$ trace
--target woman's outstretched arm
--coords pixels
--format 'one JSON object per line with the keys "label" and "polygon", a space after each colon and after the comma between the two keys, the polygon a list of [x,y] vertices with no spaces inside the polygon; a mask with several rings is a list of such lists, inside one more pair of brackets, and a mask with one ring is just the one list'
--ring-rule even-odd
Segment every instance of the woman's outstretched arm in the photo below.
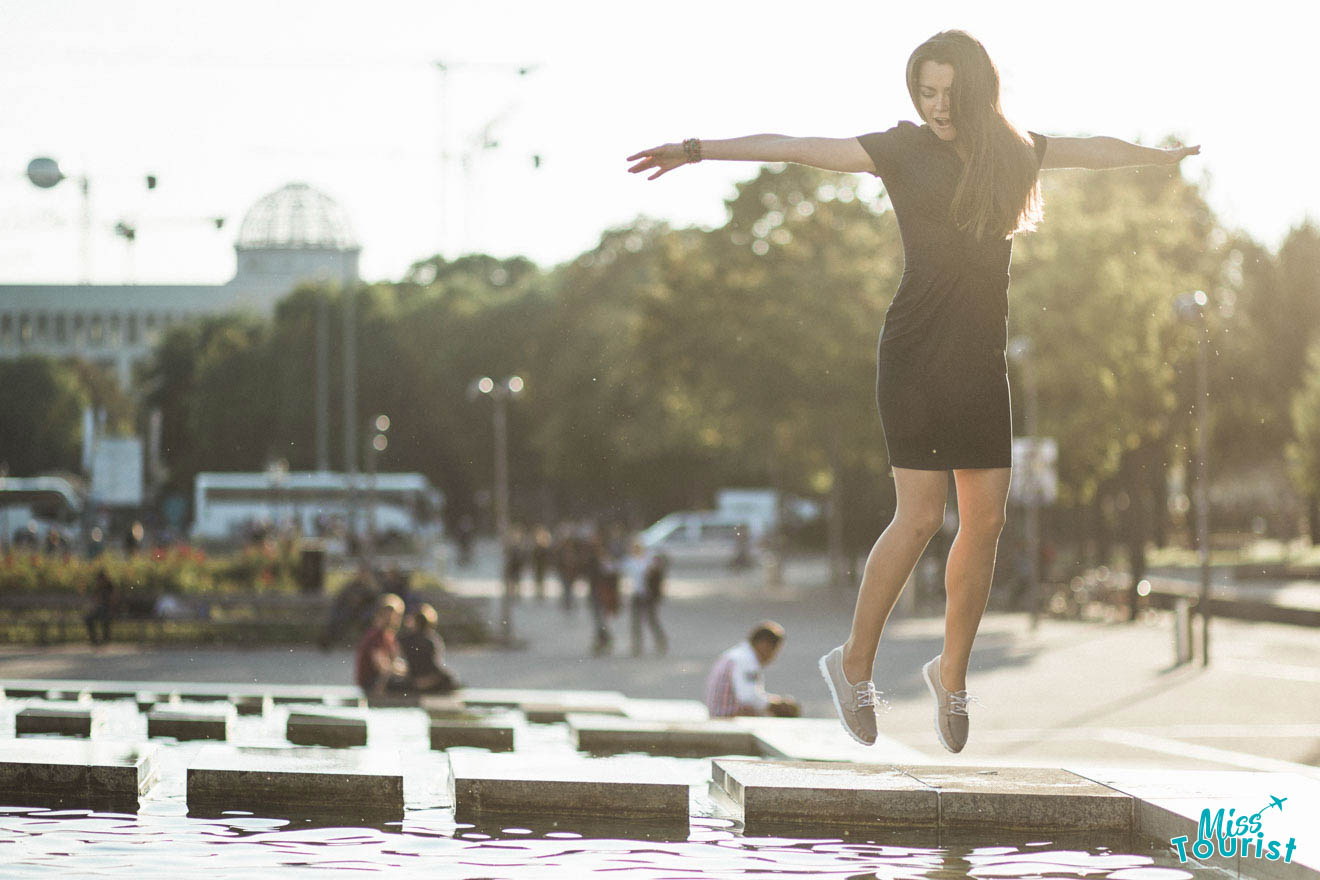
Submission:
{"label": "woman's outstretched arm", "polygon": [[[831,171],[852,172],[866,172],[875,170],[872,161],[856,138],[794,137],[776,134],[757,134],[743,137],[720,140],[701,140],[699,144],[701,160],[720,160],[799,163]],[[653,180],[673,169],[692,161],[682,143],[669,143],[641,151],[629,157],[627,161],[638,161],[629,171],[635,173],[656,169],[648,179]]]}
{"label": "woman's outstretched arm", "polygon": [[1169,148],[1156,148],[1139,146],[1113,137],[1097,136],[1080,138],[1058,137],[1049,137],[1046,142],[1046,149],[1041,168],[1078,168],[1094,170],[1135,166],[1176,164],[1189,155],[1199,154],[1200,146]]}

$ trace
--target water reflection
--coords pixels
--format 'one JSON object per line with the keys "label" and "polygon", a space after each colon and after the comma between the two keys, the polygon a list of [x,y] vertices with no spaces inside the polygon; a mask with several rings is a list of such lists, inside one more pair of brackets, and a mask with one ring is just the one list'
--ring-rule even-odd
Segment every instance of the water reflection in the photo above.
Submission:
{"label": "water reflection", "polygon": [[1065,839],[990,845],[953,842],[915,845],[910,833],[857,831],[849,835],[782,837],[745,835],[736,821],[695,817],[688,832],[642,837],[646,830],[629,823],[627,835],[603,833],[612,827],[601,823],[519,819],[434,827],[409,819],[393,825],[357,827],[239,814],[208,818],[104,813],[82,810],[0,808],[0,853],[6,853],[6,877],[56,868],[75,876],[137,876],[147,867],[161,877],[205,869],[209,877],[252,877],[251,870],[293,866],[330,871],[380,871],[409,867],[424,868],[428,877],[564,877],[597,873],[640,878],[700,875],[706,877],[793,876],[856,878],[1003,878],[1059,877],[1123,880],[1175,880],[1196,875],[1171,865],[1169,856],[1118,841],[1078,848]]}

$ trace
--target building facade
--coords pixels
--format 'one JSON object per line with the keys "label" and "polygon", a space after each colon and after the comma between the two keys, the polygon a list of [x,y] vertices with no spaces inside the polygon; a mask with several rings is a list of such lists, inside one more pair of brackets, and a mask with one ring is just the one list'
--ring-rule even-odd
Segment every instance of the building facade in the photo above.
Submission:
{"label": "building facade", "polygon": [[243,310],[269,315],[278,301],[301,282],[357,282],[360,248],[344,210],[329,197],[304,183],[292,183],[258,200],[246,214],[235,245],[236,269],[233,279],[222,285],[0,285],[0,360],[27,356],[74,357],[113,367],[123,388],[131,388],[135,366],[145,362],[163,333],[176,324],[203,316]]}

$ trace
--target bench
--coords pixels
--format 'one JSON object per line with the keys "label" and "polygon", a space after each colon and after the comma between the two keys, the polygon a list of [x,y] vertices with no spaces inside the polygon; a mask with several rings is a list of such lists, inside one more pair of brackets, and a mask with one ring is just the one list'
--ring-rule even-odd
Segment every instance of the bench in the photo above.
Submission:
{"label": "bench", "polygon": [[[158,615],[157,597],[128,591],[121,593],[112,624],[112,640],[140,643],[182,642],[196,644],[314,644],[324,628],[334,598],[320,593],[252,593],[235,591],[173,595],[176,610],[165,616]],[[91,606],[89,598],[73,593],[14,593],[0,596],[0,632],[9,642],[42,645],[84,641],[87,637],[84,619]],[[445,593],[425,592],[420,598],[436,606],[441,619],[440,634],[448,643],[479,643],[488,637],[481,608],[485,600],[472,600]]]}

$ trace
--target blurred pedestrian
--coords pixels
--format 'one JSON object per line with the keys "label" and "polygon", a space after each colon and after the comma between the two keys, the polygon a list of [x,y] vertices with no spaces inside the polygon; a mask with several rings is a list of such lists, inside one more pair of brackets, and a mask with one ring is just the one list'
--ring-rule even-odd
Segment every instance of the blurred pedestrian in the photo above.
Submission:
{"label": "blurred pedestrian", "polygon": [[543,602],[545,596],[545,579],[553,557],[552,538],[551,533],[543,526],[538,526],[534,532],[531,553],[531,560],[536,599]]}
{"label": "blurred pedestrian", "polygon": [[586,557],[584,572],[587,580],[589,602],[593,616],[594,634],[592,653],[598,656],[612,651],[613,641],[609,620],[617,612],[618,592],[618,573],[616,565],[610,557],[605,543],[598,533],[592,538]]}
{"label": "blurred pedestrian", "polygon": [[503,573],[504,587],[507,595],[514,599],[520,599],[521,583],[527,559],[523,533],[519,526],[510,526],[503,545]]}
{"label": "blurred pedestrian", "polygon": [[766,692],[763,669],[775,659],[785,638],[784,627],[773,621],[765,620],[754,626],[747,638],[722,653],[714,663],[707,678],[705,700],[711,718],[747,715],[794,717],[800,715],[800,705],[791,697]]}
{"label": "blurred pedestrian", "polygon": [[465,568],[472,563],[472,546],[475,529],[475,524],[471,515],[465,513],[459,519],[455,532],[455,536],[458,549],[458,565]]}
{"label": "blurred pedestrian", "polygon": [[663,555],[648,552],[640,541],[634,541],[630,554],[623,563],[623,571],[629,594],[631,616],[632,656],[641,656],[644,651],[643,622],[650,628],[658,653],[664,655],[667,651],[667,639],[657,617],[659,586],[663,579]]}
{"label": "blurred pedestrian", "polygon": [[568,611],[573,609],[575,602],[574,594],[576,581],[580,575],[581,561],[584,554],[580,545],[581,543],[572,528],[562,524],[557,531],[557,539],[554,549],[554,563],[561,586],[561,602],[563,610]]}
{"label": "blurred pedestrian", "polygon": [[116,597],[116,586],[104,567],[98,569],[91,591],[91,606],[85,617],[85,621],[91,645],[96,646],[108,643],[111,638],[111,624],[115,613]]}

